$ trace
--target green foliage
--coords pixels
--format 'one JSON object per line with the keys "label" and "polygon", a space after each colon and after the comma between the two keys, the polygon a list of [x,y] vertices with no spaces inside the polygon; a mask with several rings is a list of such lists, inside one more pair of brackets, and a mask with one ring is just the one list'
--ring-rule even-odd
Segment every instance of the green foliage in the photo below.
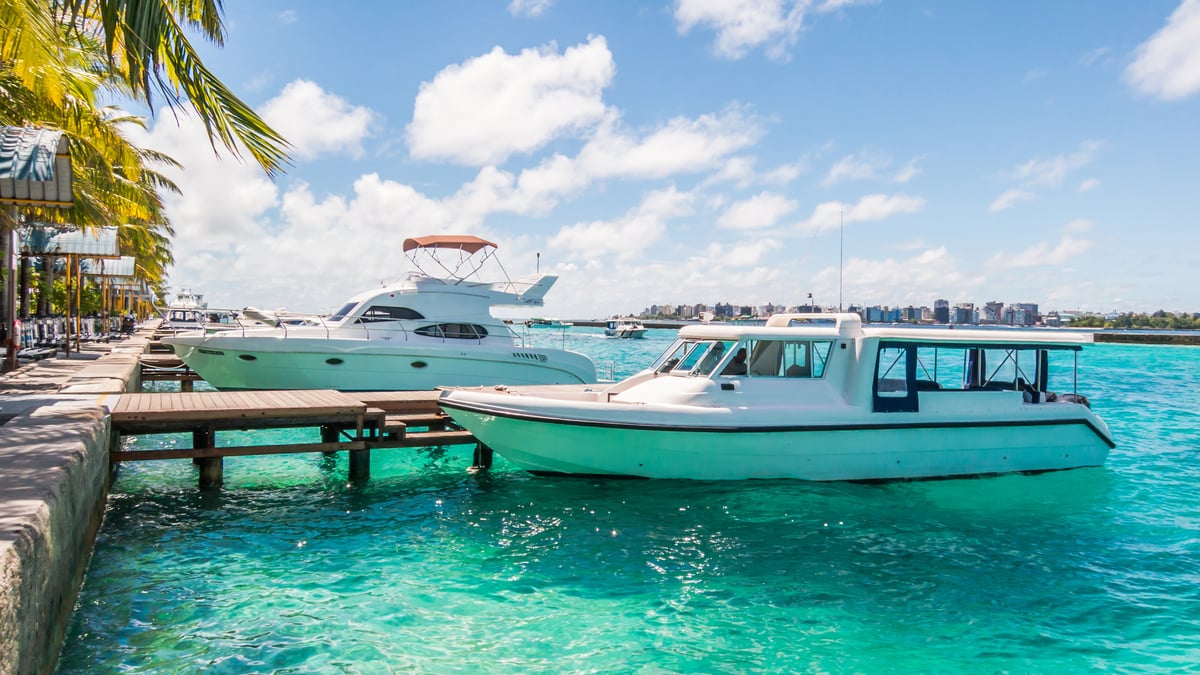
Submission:
{"label": "green foliage", "polygon": [[1082,315],[1071,322],[1070,327],[1118,329],[1163,330],[1200,330],[1200,313],[1169,313],[1161,309],[1150,314],[1138,313],[1124,313],[1110,319],[1099,315]]}

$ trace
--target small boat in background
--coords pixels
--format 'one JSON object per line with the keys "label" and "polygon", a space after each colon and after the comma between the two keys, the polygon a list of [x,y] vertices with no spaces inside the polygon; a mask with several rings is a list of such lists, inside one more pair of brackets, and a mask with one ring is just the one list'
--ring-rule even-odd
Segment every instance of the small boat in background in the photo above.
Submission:
{"label": "small boat in background", "polygon": [[973,331],[863,327],[857,314],[794,314],[772,316],[764,326],[688,325],[651,367],[617,384],[602,386],[454,389],[443,392],[439,405],[482,443],[532,473],[698,479],[792,478],[823,481],[911,479],[1046,471],[1103,465],[1114,442],[1108,428],[1076,390],[1077,354],[1092,334],[1036,331]]}
{"label": "small boat in background", "polygon": [[530,318],[524,322],[524,326],[532,328],[568,328],[574,325],[572,322],[557,320],[559,319],[534,318]]}
{"label": "small boat in background", "polygon": [[604,331],[605,336],[609,337],[627,339],[637,339],[644,338],[647,328],[639,320],[632,318],[615,318],[607,321],[606,327]]}

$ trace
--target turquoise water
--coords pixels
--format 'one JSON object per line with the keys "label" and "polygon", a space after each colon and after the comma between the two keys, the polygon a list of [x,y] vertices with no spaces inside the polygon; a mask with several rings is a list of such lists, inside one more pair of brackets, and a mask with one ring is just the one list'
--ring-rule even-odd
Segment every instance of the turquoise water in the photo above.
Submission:
{"label": "turquoise water", "polygon": [[[304,456],[225,460],[226,488],[218,493],[198,493],[195,469],[187,460],[128,464],[120,471],[61,658],[59,672],[372,673],[407,672],[1041,672],[1200,670],[1200,348],[1096,345],[1081,360],[1080,390],[1108,422],[1119,444],[1106,467],[1028,476],[868,485],[764,481],[722,483],[537,478],[498,461],[489,473],[469,474],[470,448],[375,452],[369,484],[348,486],[346,460]],[[603,340],[596,329],[571,328],[566,345],[617,365],[618,377],[648,363],[673,337],[670,331],[652,331],[648,341]],[[229,434],[220,443],[245,443]]]}

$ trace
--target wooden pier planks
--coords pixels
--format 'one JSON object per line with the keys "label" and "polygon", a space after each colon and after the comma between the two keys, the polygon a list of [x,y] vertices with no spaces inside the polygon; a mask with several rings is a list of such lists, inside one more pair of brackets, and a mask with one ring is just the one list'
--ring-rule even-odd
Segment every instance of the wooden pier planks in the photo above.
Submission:
{"label": "wooden pier planks", "polygon": [[[159,393],[121,395],[110,407],[111,424],[117,435],[129,435],[241,429],[330,426],[353,433],[353,438],[331,442],[252,446],[231,446],[158,450],[110,451],[111,461],[193,458],[201,459],[237,456],[313,452],[359,451],[375,449],[420,447],[475,443],[471,432],[446,428],[448,419],[437,407],[438,391],[349,393],[330,390],[274,390],[268,391]],[[416,432],[406,431],[407,426],[429,429]]]}

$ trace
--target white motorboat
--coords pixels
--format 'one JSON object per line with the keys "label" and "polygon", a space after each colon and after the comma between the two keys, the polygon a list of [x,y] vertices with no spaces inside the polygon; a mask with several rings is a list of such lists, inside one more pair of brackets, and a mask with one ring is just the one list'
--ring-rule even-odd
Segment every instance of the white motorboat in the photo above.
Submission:
{"label": "white motorboat", "polygon": [[163,318],[158,330],[162,332],[175,333],[189,331],[205,330],[207,322],[207,304],[203,300],[203,295],[184,289],[176,293],[175,297],[167,307],[158,309],[159,315]]}
{"label": "white motorboat", "polygon": [[[431,236],[404,240],[403,249],[416,269],[400,282],[358,294],[330,317],[312,318],[302,326],[280,321],[275,327],[235,329],[209,334],[192,333],[164,339],[190,367],[217,389],[427,390],[443,385],[456,386],[505,383],[514,385],[588,383],[596,381],[595,364],[584,355],[566,350],[524,347],[506,323],[491,316],[491,306],[541,306],[544,295],[558,278],[552,274],[538,274],[492,282],[478,280],[478,273],[494,256],[495,244],[473,236]],[[441,270],[442,276],[432,276],[422,268]]]}
{"label": "white motorboat", "polygon": [[637,339],[644,338],[647,330],[645,326],[639,321],[633,318],[615,318],[607,321],[604,333],[606,337],[622,338],[629,339]]}
{"label": "white motorboat", "polygon": [[1053,331],[953,330],[863,327],[857,314],[771,316],[765,326],[712,325],[683,327],[676,340],[650,368],[611,386],[455,389],[443,392],[439,405],[483,443],[518,466],[534,473],[701,479],[793,478],[815,480],[887,480],[1034,472],[1102,465],[1114,443],[1107,426],[1074,387],[1078,352],[1092,335]]}
{"label": "white motorboat", "polygon": [[524,323],[525,326],[531,328],[555,328],[564,329],[569,328],[574,325],[573,322],[556,319],[542,318],[529,318]]}

